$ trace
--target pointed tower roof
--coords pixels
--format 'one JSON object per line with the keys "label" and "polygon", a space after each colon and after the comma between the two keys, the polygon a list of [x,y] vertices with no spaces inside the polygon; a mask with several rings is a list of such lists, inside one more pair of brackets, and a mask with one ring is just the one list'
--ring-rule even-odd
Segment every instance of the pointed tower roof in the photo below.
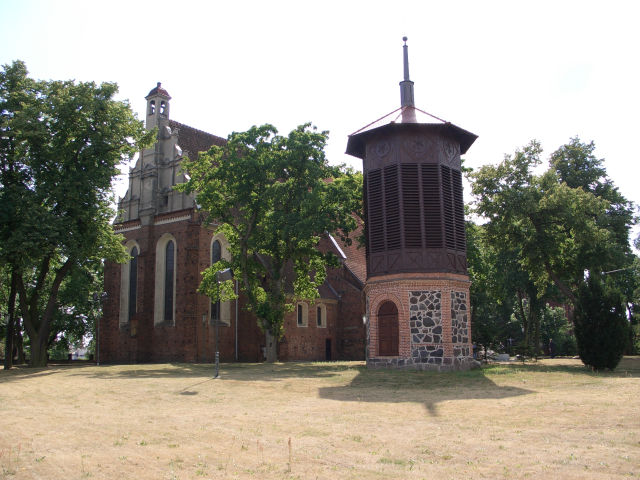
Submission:
{"label": "pointed tower roof", "polygon": [[404,80],[400,82],[401,100],[401,107],[366,125],[349,136],[346,153],[359,158],[364,158],[366,141],[372,137],[393,131],[413,129],[421,131],[427,130],[452,135],[460,144],[460,153],[464,154],[477,138],[476,135],[434,115],[415,107],[414,94],[414,82],[410,80],[409,71],[407,37],[404,36],[403,57]]}

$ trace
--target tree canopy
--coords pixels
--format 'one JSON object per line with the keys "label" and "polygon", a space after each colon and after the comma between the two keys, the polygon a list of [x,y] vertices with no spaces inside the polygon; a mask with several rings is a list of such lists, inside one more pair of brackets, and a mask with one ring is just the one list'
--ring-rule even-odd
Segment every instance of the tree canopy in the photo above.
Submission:
{"label": "tree canopy", "polygon": [[0,71],[0,206],[0,263],[7,266],[15,277],[19,310],[31,344],[31,366],[46,365],[46,350],[56,312],[59,308],[58,295],[62,284],[75,270],[98,264],[105,258],[117,261],[126,260],[120,236],[115,235],[110,225],[114,213],[110,206],[112,178],[118,173],[117,165],[153,140],[153,132],[146,132],[126,102],[113,100],[117,90],[116,84],[66,81],[39,81],[29,78],[24,62],[17,61]]}
{"label": "tree canopy", "polygon": [[267,341],[267,361],[275,361],[277,357],[277,341],[282,336],[285,313],[292,309],[296,299],[317,299],[317,289],[325,280],[327,266],[337,265],[335,255],[318,250],[319,239],[328,232],[340,235],[349,243],[348,233],[355,229],[356,223],[353,213],[359,211],[361,203],[361,182],[357,175],[341,166],[329,166],[324,153],[328,132],[319,132],[308,124],[297,127],[286,136],[278,135],[276,128],[269,124],[253,127],[245,132],[231,133],[225,146],[214,146],[206,153],[183,165],[191,179],[181,187],[185,192],[196,192],[196,201],[207,214],[209,222],[226,236],[232,257],[230,262],[222,260],[205,271],[200,289],[214,300],[232,297],[230,284],[219,288],[215,272],[230,266],[238,279]]}
{"label": "tree canopy", "polygon": [[[505,304],[513,297],[514,315],[522,320],[525,346],[537,352],[539,345],[540,318],[547,302],[553,300],[577,307],[579,303],[578,293],[585,281],[585,272],[597,275],[614,270],[627,268],[634,262],[629,243],[629,231],[635,220],[633,204],[625,199],[607,176],[601,160],[594,156],[594,143],[582,143],[577,137],[551,154],[548,169],[539,173],[542,150],[539,143],[535,141],[507,156],[497,165],[488,165],[471,174],[475,210],[486,222],[472,230],[471,240],[475,241],[474,248],[481,247],[483,252],[470,252],[470,273],[480,279],[487,278],[489,292],[502,298]],[[474,286],[475,292],[484,288],[481,283]],[[622,276],[615,280],[622,286]]]}

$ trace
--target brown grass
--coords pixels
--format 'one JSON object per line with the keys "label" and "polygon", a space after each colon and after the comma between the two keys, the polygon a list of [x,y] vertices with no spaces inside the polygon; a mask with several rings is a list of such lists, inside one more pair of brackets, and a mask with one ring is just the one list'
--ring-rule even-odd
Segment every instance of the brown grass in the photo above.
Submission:
{"label": "brown grass", "polygon": [[257,479],[522,478],[575,479],[640,477],[640,357],[626,358],[614,373],[592,373],[575,360],[554,359],[531,364],[499,364],[478,371],[440,374],[425,372],[367,371],[360,363],[296,363],[269,365],[223,364],[220,379],[213,380],[211,365],[56,366],[41,370],[19,369],[0,371],[0,479],[159,479],[246,478]]}

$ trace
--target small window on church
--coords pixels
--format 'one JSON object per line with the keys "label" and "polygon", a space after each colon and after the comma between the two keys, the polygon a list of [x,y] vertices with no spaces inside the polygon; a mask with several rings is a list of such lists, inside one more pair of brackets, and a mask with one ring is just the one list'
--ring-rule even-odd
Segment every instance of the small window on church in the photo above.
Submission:
{"label": "small window on church", "polygon": [[326,306],[323,304],[319,304],[316,308],[316,326],[319,328],[325,328],[327,325],[326,310]]}
{"label": "small window on church", "polygon": [[149,113],[150,115],[154,115],[155,111],[155,102],[153,99],[150,103],[149,109]]}
{"label": "small window on church", "polygon": [[160,105],[160,115],[165,115],[166,105],[166,104],[163,100]]}
{"label": "small window on church", "polygon": [[308,308],[307,304],[303,302],[299,302],[296,306],[297,326],[300,327],[307,327],[308,323]]}

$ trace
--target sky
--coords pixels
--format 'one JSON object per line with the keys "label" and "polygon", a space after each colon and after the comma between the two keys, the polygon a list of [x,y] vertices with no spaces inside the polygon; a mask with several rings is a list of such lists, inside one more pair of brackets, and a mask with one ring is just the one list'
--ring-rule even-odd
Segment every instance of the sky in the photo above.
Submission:
{"label": "sky", "polygon": [[278,1],[72,1],[0,0],[0,65],[21,58],[34,78],[119,83],[119,99],[127,99],[140,118],[144,117],[146,94],[160,81],[172,97],[170,118],[223,137],[262,123],[273,123],[283,135],[306,121],[331,132],[326,154],[332,163],[346,163],[361,170],[360,160],[344,155],[348,135],[400,106],[403,35],[408,37],[410,71],[418,107],[480,136],[464,157],[467,165],[474,168],[498,162],[536,138],[544,148],[543,160],[573,137],[595,142],[597,157],[603,158],[609,176],[627,198],[640,205],[640,164],[636,147],[640,107],[640,1],[476,1]]}

